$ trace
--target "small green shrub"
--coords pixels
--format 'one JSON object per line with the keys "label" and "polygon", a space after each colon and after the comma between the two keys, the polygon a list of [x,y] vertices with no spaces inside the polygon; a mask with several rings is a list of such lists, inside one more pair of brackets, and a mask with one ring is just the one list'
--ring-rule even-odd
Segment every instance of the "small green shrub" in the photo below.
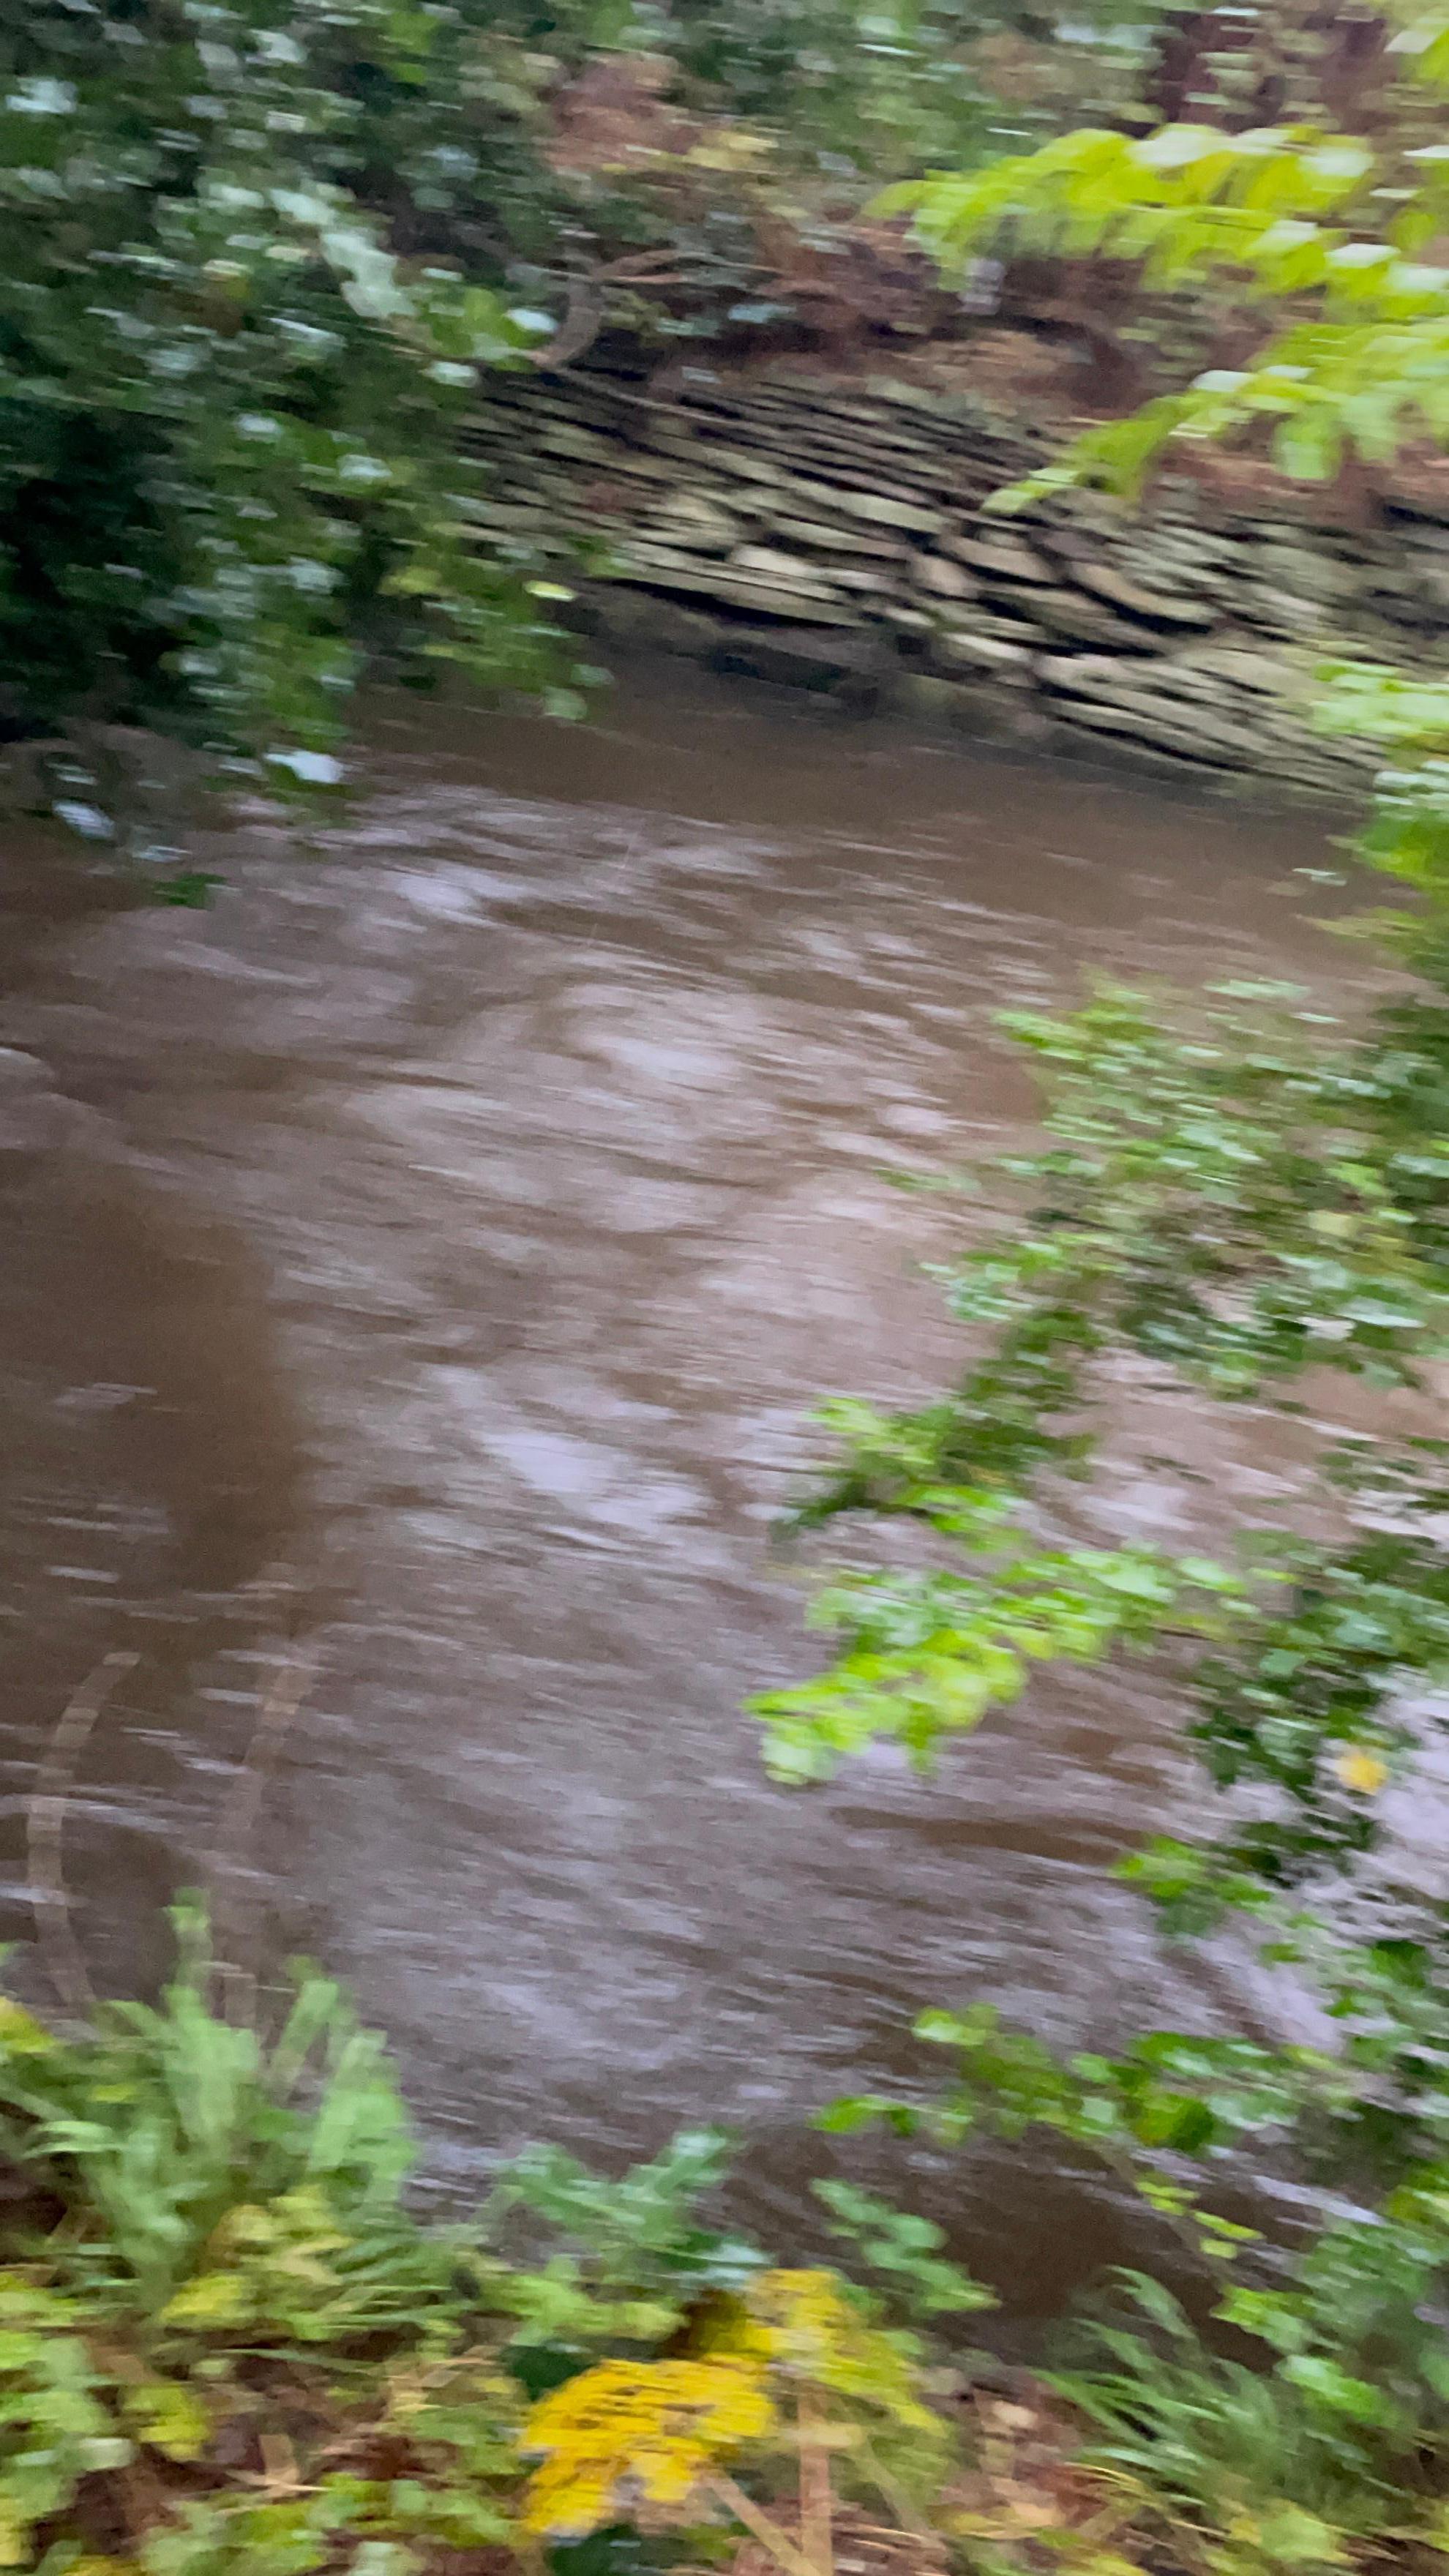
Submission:
{"label": "small green shrub", "polygon": [[[758,2496],[804,2457],[788,2426],[827,2406],[835,2451],[876,2443],[870,2476],[939,2476],[948,2437],[921,2399],[921,2349],[878,2321],[876,2301],[830,2274],[775,2271],[751,2244],[707,2225],[701,2207],[724,2177],[726,2141],[717,2131],[683,2132],[656,2158],[613,2181],[545,2147],[516,2158],[471,2224],[424,2224],[404,2195],[414,2146],[386,2057],[330,1979],[301,1966],[272,2033],[231,2025],[216,2011],[205,1916],[178,1908],[179,1967],[157,2005],[103,2004],[90,2031],[62,2040],[12,2004],[0,2011],[0,2146],[28,2185],[0,2237],[0,2564],[54,2576],[298,2576],[347,2566],[361,2576],[456,2576],[455,2553],[504,2550],[535,2566],[540,2536],[578,2537],[654,2499],[680,2550],[727,2551],[738,2510],[789,2560],[793,2545]],[[754,2500],[724,2472],[736,2450],[747,2454]],[[912,2225],[871,2204],[875,2231]]]}
{"label": "small green shrub", "polygon": [[[1295,991],[1228,983],[1178,1012],[1109,985],[1072,1013],[1004,1015],[1042,1075],[1044,1141],[977,1178],[972,1240],[938,1275],[969,1340],[962,1378],[933,1403],[893,1415],[854,1401],[827,1413],[842,1454],[795,1516],[800,1532],[905,1524],[908,1560],[821,1571],[813,1613],[837,1648],[824,1673],[753,1703],[778,1777],[817,1780],[875,1739],[899,1744],[921,1766],[1022,1691],[1036,1665],[1147,1652],[1213,1798],[1204,1831],[1133,1850],[1121,1869],[1174,1938],[1233,1921],[1270,1967],[1295,1969],[1322,2008],[1326,2037],[1311,2049],[1163,2030],[1065,2061],[979,2004],[923,2015],[920,2037],[953,2053],[954,2075],[932,2099],[844,2101],[825,2117],[838,2132],[878,2118],[954,2143],[982,2125],[1012,2139],[1038,2127],[1096,2154],[1156,2213],[1168,2260],[1206,2273],[1219,2326],[1256,2340],[1256,2367],[1217,2354],[1151,2279],[1131,2284],[1139,2322],[1102,2329],[1093,2363],[1060,2383],[1099,2428],[1086,2457],[1159,2500],[1192,2564],[1222,2571],[1333,2565],[1391,2543],[1445,2543],[1449,2421],[1449,1908],[1406,1880],[1383,1804],[1443,1734],[1449,1643],[1443,1366],[1449,1335],[1449,682],[1340,660],[1321,674],[1320,722],[1380,744],[1388,767],[1361,850],[1408,898],[1349,926],[1392,960],[1393,992],[1345,1025]],[[1232,132],[1204,121],[1142,136],[1086,130],[992,168],[933,174],[891,198],[948,272],[993,245],[1134,262],[1149,285],[1209,284],[1264,311],[1258,354],[1089,434],[999,506],[1050,512],[1080,483],[1132,496],[1175,443],[1218,436],[1264,445],[1287,474],[1319,480],[1449,432],[1449,275],[1434,251],[1445,230],[1444,146],[1267,126]],[[1095,1472],[1104,1415],[1147,1367],[1156,1389],[1279,1413],[1306,1461],[1301,1492],[1214,1557],[1072,1543],[1070,1482]],[[1247,2142],[1326,2201],[1317,2232],[1277,2245],[1218,2209]],[[1393,43],[1431,117],[1449,86],[1449,19],[1440,0],[1392,0]],[[1329,1432],[1322,1389],[1337,1381],[1380,1397],[1369,1434]]]}

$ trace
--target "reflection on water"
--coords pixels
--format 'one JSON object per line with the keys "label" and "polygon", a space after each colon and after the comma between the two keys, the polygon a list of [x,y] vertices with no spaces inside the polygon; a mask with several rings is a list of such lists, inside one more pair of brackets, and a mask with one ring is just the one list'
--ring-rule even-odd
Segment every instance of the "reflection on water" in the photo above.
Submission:
{"label": "reflection on water", "polygon": [[[920,2003],[986,1994],[1053,2039],[1110,2038],[1142,2013],[1212,2013],[1213,1972],[1165,1960],[1105,1868],[1126,1839],[1170,1813],[1178,1779],[1154,1682],[1129,1671],[1045,1683],[926,1787],[881,1757],[810,1797],[771,1788],[738,1704],[753,1686],[810,1668],[795,1592],[769,1552],[767,1523],[813,1448],[803,1409],[826,1390],[912,1395],[950,1365],[951,1339],[914,1261],[942,1242],[940,1205],[893,1191],[882,1167],[976,1153],[1024,1116],[1028,1095],[988,1021],[1001,1004],[1070,993],[1081,969],[1188,978],[1322,962],[1291,870],[1321,859],[1323,833],[1066,771],[965,756],[744,693],[656,676],[624,688],[600,725],[571,733],[528,720],[380,718],[371,795],[316,858],[254,841],[210,914],[87,911],[23,950],[0,1041],[22,1052],[0,1113],[31,1101],[0,1161],[6,1243],[0,1419],[1,1647],[17,1929],[25,1930],[19,1817],[37,1749],[88,1663],[117,1642],[142,1655],[96,1742],[68,1829],[79,1926],[101,1983],[155,1970],[157,1901],[198,1875],[265,1676],[291,1635],[318,1638],[324,1671],[288,1740],[257,1854],[271,1955],[306,1945],[345,1973],[400,2049],[440,2187],[468,2188],[497,2148],[544,2131],[610,2157],[653,2146],[677,2120],[721,2116],[751,2140],[745,2214],[788,2240],[812,2158],[801,2120],[833,2091],[920,2074],[906,2025]],[[1025,2317],[1118,2242],[1096,2187],[1042,2165],[1022,2223],[1019,2158],[914,2178]],[[1190,1526],[1193,1482],[1122,1459],[1100,1509],[1112,1528]],[[1275,1478],[1245,1455],[1233,1470],[1248,1498]]]}

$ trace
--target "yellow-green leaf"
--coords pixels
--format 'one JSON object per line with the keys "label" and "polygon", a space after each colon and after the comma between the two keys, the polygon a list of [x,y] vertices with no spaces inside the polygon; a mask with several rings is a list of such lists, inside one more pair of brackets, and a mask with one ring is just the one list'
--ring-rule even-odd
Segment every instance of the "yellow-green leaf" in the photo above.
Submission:
{"label": "yellow-green leaf", "polygon": [[125,2389],[121,2410],[142,2441],[149,2447],[176,2461],[189,2461],[198,2458],[209,2441],[212,2429],[210,2413],[196,2392],[180,2382],[162,2379]]}
{"label": "yellow-green leaf", "polygon": [[233,2271],[213,2270],[196,2275],[176,2292],[161,2313],[161,2323],[202,2328],[223,2327],[245,2324],[253,2313],[254,2297],[252,2288],[242,2275]]}

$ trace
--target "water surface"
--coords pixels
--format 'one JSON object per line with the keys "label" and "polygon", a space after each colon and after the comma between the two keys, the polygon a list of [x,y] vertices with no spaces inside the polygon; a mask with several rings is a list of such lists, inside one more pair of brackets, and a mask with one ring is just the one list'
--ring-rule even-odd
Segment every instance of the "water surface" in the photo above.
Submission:
{"label": "water surface", "polygon": [[[93,1739],[66,1829],[78,1932],[102,1988],[157,1972],[160,1902],[202,1875],[267,1675],[297,1639],[318,1652],[320,1677],[282,1747],[253,1853],[262,1959],[304,1946],[344,1973],[399,2050],[438,2188],[467,2193],[499,2150],[544,2133],[614,2163],[702,2116],[737,2125],[749,2143],[743,2207],[780,2242],[800,2242],[805,2173],[831,2155],[801,2124],[834,2091],[921,2079],[907,2024],[922,2003],[987,1996],[1054,2042],[1110,2041],[1146,2016],[1214,2018],[1227,1971],[1166,1956],[1107,1869],[1128,1840],[1172,1818],[1184,1796],[1160,1677],[1141,1669],[1049,1678],[924,1785],[883,1755],[809,1796],[769,1785],[740,1700],[813,1661],[767,1526],[819,1444],[803,1415],[827,1391],[913,1397],[952,1366],[954,1339],[918,1266],[962,1219],[891,1187],[885,1167],[968,1158],[1020,1129],[1030,1098],[989,1017],[1001,1005],[1072,996],[1084,971],[1166,979],[1323,969],[1330,944],[1309,926],[1325,829],[1064,768],[950,749],[749,690],[641,671],[593,726],[380,711],[365,800],[314,856],[254,829],[229,850],[230,886],[205,915],[119,908],[104,888],[12,845],[6,876],[11,965],[0,1039],[40,1063],[0,1095],[3,1354],[0,1370],[0,1626],[13,1929],[25,1936],[22,1804],[66,1696],[107,1648],[141,1656]],[[988,2153],[904,2177],[898,2148],[861,2161],[937,2207],[1024,2324],[1123,2241],[1109,2198],[1072,2169]],[[1271,1506],[1281,1466],[1247,1420],[1216,1446],[1184,1411],[1152,1405],[1093,1508],[1102,1529],[1173,1535],[1199,1526],[1208,1477],[1250,1509]]]}

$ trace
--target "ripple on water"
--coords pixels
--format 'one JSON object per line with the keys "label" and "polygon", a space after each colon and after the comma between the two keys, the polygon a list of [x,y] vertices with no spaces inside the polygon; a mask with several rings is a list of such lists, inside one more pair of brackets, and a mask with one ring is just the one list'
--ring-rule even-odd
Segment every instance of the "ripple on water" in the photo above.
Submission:
{"label": "ripple on water", "polygon": [[[878,1754],[821,1795],[790,1798],[764,1780],[740,1700],[813,1656],[764,1527],[817,1448],[805,1408],[840,1388],[910,1400],[954,1364],[954,1341],[917,1266],[964,1217],[891,1187],[885,1167],[976,1154],[1020,1130],[1029,1095],[989,1022],[1001,1001],[1070,993],[1083,966],[1183,976],[1324,966],[1285,884],[1322,835],[1070,774],[947,753],[721,689],[677,682],[622,697],[605,729],[380,716],[373,789],[319,859],[255,843],[209,915],[122,914],[70,932],[13,992],[0,1040],[39,1059],[60,1119],[0,1163],[10,1222],[0,1479],[10,1780],[17,1793],[69,1687],[121,1632],[144,1660],[103,1738],[71,1845],[87,1945],[118,1982],[153,1960],[155,1899],[194,1875],[253,1710],[247,1656],[318,1626],[325,1671],[292,1737],[260,1853],[276,1948],[306,1941],[346,1973],[401,2048],[440,2185],[469,2189],[497,2148],[543,2130],[610,2157],[649,2146],[678,2118],[734,2118],[755,2144],[745,2203],[787,2236],[801,2224],[804,2114],[837,2089],[921,2078],[905,2028],[921,2003],[986,1994],[1054,2040],[1109,2039],[1145,2012],[1212,2018],[1228,1964],[1170,1965],[1107,1870],[1126,1839],[1171,1817],[1183,1794],[1161,1679],[1139,1669],[1043,1682],[927,1787]],[[1020,2162],[986,2157],[915,2180],[1028,2317],[1120,2238],[1094,2185],[1043,2164],[1029,2239],[1018,2224]],[[1196,1527],[1203,1486],[1265,1497],[1282,1463],[1147,1404],[1143,1442],[1175,1469],[1119,1458],[1098,1502],[1104,1527]]]}

